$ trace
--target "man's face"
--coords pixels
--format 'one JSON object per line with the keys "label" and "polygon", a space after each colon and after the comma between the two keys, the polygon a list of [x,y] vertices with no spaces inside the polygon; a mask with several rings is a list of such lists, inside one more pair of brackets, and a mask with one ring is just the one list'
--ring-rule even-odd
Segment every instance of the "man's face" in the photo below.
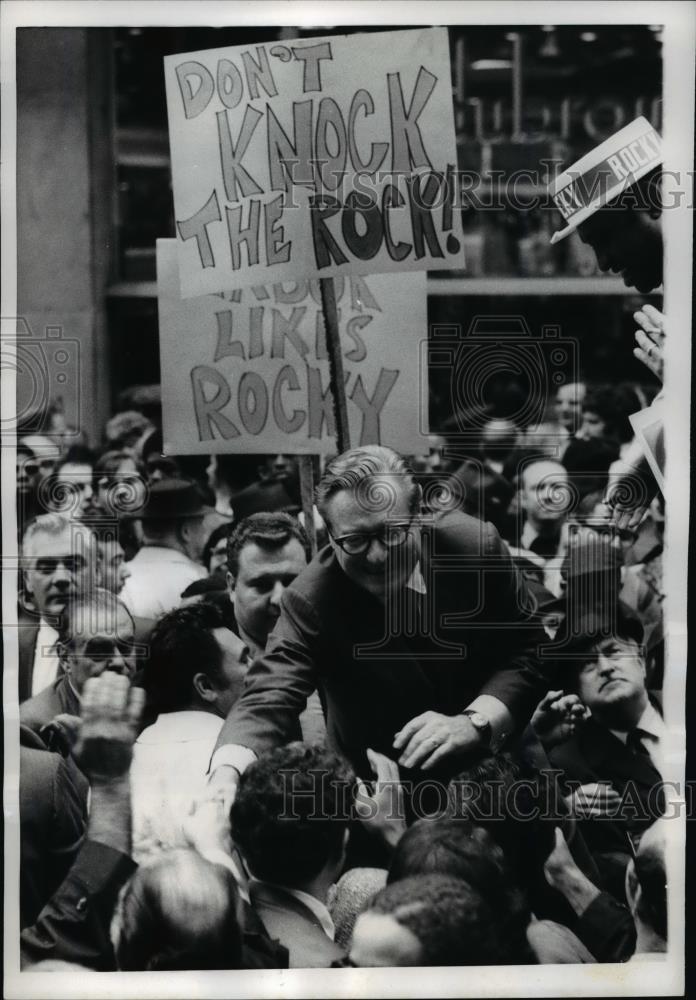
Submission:
{"label": "man's face", "polygon": [[280,600],[285,589],[298,575],[307,564],[304,548],[297,539],[292,538],[279,549],[266,549],[252,542],[244,546],[239,553],[239,565],[236,579],[228,572],[227,579],[235,609],[235,615],[240,628],[261,647],[265,648],[267,639],[277,620],[280,612]]}
{"label": "man's face", "polygon": [[221,648],[223,652],[223,661],[221,669],[221,681],[211,679],[218,693],[216,703],[217,713],[222,717],[226,717],[232,707],[240,696],[250,664],[250,653],[249,648],[244,641],[227,628],[213,629],[213,634]]}
{"label": "man's face", "polygon": [[578,439],[589,440],[605,437],[606,423],[597,413],[587,410],[582,413],[582,422],[577,434]]}
{"label": "man's face", "polygon": [[107,539],[99,543],[100,568],[101,586],[115,594],[120,593],[126,580],[131,574],[125,559],[124,551],[120,543],[115,539]]}
{"label": "man's face", "polygon": [[628,702],[634,702],[647,698],[645,687],[645,665],[638,646],[633,639],[608,638],[597,644],[593,653],[593,658],[581,668],[578,677],[577,693],[586,706],[595,714],[610,711]]}
{"label": "man's face", "polygon": [[[411,575],[420,557],[420,536],[419,529],[411,511],[411,485],[401,478],[375,476],[361,494],[347,489],[334,494],[327,503],[326,512],[331,544],[338,562],[347,577],[363,589],[381,600],[402,589]],[[361,535],[367,543],[364,552],[349,555],[333,539]],[[384,541],[385,531],[409,526],[404,543],[389,548]]]}
{"label": "man's face", "polygon": [[582,404],[586,389],[583,383],[572,383],[559,387],[556,398],[556,411],[558,422],[571,433],[575,433],[580,421]]}
{"label": "man's face", "polygon": [[25,587],[40,614],[45,617],[59,614],[73,597],[87,592],[89,587],[94,581],[95,557],[92,538],[76,525],[56,535],[38,533],[30,543],[31,547],[27,555],[31,565],[24,573]]}
{"label": "man's face", "polygon": [[360,967],[393,967],[416,966],[420,964],[422,952],[421,944],[412,932],[397,922],[392,915],[367,912],[359,915],[354,928],[350,951],[350,964]]}
{"label": "man's face", "polygon": [[93,478],[92,469],[89,465],[80,463],[67,463],[60,468],[57,477],[57,482],[67,484],[75,491],[76,500],[75,505],[71,512],[76,515],[87,510],[92,499],[93,493]]}
{"label": "man's face", "polygon": [[536,462],[525,469],[523,473],[521,504],[530,523],[536,527],[558,525],[566,519],[570,499],[567,473],[563,466],[553,461]]}
{"label": "man's face", "polygon": [[614,209],[608,207],[597,212],[578,227],[578,232],[583,242],[591,246],[595,252],[600,270],[622,275],[626,287],[633,287],[645,294],[660,286],[663,279],[663,245],[660,219],[652,219],[646,210]]}
{"label": "man's face", "polygon": [[84,608],[84,620],[80,622],[79,634],[75,635],[66,642],[66,669],[76,690],[80,693],[89,677],[98,677],[107,670],[122,674],[132,679],[135,672],[134,626],[132,618],[126,609],[120,605],[115,609],[94,608],[87,604]]}
{"label": "man's face", "polygon": [[208,570],[211,575],[217,571],[223,572],[226,570],[227,554],[227,538],[223,537],[216,543],[210,552]]}

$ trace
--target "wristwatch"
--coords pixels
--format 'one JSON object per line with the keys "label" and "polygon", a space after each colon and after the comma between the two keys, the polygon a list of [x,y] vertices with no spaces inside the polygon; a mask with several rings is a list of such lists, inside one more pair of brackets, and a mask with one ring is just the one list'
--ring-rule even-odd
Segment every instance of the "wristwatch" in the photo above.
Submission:
{"label": "wristwatch", "polygon": [[481,713],[475,710],[467,709],[460,714],[467,716],[476,730],[481,740],[482,746],[490,749],[492,740],[492,729],[489,720]]}

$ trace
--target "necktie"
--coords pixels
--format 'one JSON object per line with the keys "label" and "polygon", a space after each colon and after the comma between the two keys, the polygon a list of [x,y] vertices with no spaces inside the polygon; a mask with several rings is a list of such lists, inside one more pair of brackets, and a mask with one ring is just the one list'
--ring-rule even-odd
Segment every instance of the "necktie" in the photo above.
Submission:
{"label": "necktie", "polygon": [[651,755],[643,742],[642,738],[645,734],[643,730],[639,728],[630,731],[627,735],[626,745],[630,748],[634,755],[641,754],[648,757]]}

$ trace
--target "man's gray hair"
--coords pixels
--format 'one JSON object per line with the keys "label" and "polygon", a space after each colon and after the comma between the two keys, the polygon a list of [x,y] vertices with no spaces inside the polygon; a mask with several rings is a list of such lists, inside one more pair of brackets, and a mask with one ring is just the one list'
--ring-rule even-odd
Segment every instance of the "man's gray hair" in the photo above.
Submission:
{"label": "man's gray hair", "polygon": [[119,612],[124,612],[132,619],[130,612],[123,601],[110,591],[100,587],[94,587],[81,594],[77,595],[70,600],[61,615],[60,634],[63,642],[68,642],[78,634],[83,634],[91,627],[97,627],[106,621],[116,623]]}
{"label": "man's gray hair", "polygon": [[[421,492],[406,461],[392,449],[378,445],[367,445],[346,451],[329,462],[315,493],[316,506],[326,521],[326,508],[331,497],[342,491],[355,492],[359,503],[364,504],[366,510],[390,511],[396,502],[398,485],[403,484],[410,492],[410,507],[412,515],[416,513],[420,504]],[[375,484],[375,479],[380,479],[381,483]]]}
{"label": "man's gray hair", "polygon": [[22,540],[22,554],[25,558],[31,555],[31,544],[38,535],[57,536],[72,530],[77,526],[80,534],[87,537],[92,546],[96,546],[96,536],[90,527],[63,514],[55,512],[51,512],[36,517],[30,522],[25,531]]}

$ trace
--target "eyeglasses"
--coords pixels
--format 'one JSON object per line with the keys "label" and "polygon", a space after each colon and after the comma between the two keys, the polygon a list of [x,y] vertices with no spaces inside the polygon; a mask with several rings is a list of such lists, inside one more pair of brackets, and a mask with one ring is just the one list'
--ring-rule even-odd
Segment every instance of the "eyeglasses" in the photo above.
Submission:
{"label": "eyeglasses", "polygon": [[348,555],[354,556],[364,554],[369,548],[373,539],[377,538],[386,548],[395,548],[404,544],[411,530],[412,520],[407,523],[398,524],[394,523],[386,525],[377,531],[352,533],[337,537],[330,534],[334,542]]}
{"label": "eyeglasses", "polygon": [[119,638],[115,639],[110,639],[99,637],[94,637],[86,642],[82,650],[82,655],[94,660],[107,660],[117,655],[127,659],[136,656],[136,648],[134,642]]}

